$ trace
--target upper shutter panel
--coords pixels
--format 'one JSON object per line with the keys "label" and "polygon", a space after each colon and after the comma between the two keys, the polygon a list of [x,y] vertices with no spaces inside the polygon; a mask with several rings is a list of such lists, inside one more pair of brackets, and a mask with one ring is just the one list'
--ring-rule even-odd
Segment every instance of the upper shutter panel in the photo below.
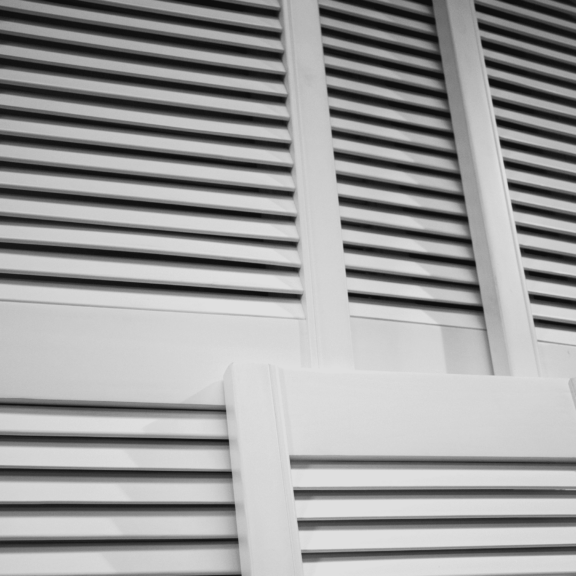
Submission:
{"label": "upper shutter panel", "polygon": [[3,110],[1,155],[7,166],[1,177],[2,298],[145,308],[259,314],[295,317],[302,316],[292,166],[278,1],[252,0],[239,3],[191,3],[122,0],[55,2],[9,0],[2,3]]}
{"label": "upper shutter panel", "polygon": [[484,328],[481,303],[469,231],[431,2],[404,0],[400,2],[373,1],[320,0],[327,76],[351,310],[353,316],[477,328]]}
{"label": "upper shutter panel", "polygon": [[575,202],[576,188],[576,5],[556,1],[546,2],[533,1],[514,4],[499,0],[477,0],[476,5],[487,69],[519,241],[538,340],[576,344],[576,208]]}

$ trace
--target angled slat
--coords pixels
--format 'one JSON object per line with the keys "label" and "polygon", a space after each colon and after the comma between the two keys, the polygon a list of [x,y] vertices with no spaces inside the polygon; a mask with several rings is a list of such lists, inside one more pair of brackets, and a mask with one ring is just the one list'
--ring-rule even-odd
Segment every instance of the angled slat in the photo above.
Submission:
{"label": "angled slat", "polygon": [[566,324],[566,326],[572,329],[574,324],[576,321],[576,311],[573,307],[567,306],[563,306],[559,304],[553,304],[531,303],[531,309],[535,320],[540,320],[556,322]]}
{"label": "angled slat", "polygon": [[363,82],[341,78],[329,74],[327,77],[327,84],[329,89],[335,89],[350,94],[410,105],[428,110],[443,112],[448,112],[448,104],[445,98],[423,95],[405,90],[396,89],[370,83],[363,81]]}
{"label": "angled slat", "polygon": [[154,14],[188,18],[209,23],[226,24],[245,27],[251,30],[263,30],[273,32],[281,32],[281,27],[277,18],[246,13],[240,10],[236,11],[218,9],[218,4],[213,8],[209,8],[166,1],[159,3],[152,0],[101,0],[100,5],[130,9]]}
{"label": "angled slat", "polygon": [[257,293],[247,296],[237,296],[231,293],[224,298],[220,295],[195,293],[177,294],[157,288],[153,291],[147,291],[117,287],[104,290],[97,288],[90,288],[84,285],[64,285],[47,280],[41,283],[11,280],[5,279],[0,286],[0,300],[14,302],[29,302],[52,304],[143,310],[150,310],[222,314],[233,315],[301,319],[305,317],[301,302],[293,299],[275,298],[270,295],[259,297]]}
{"label": "angled slat", "polygon": [[412,112],[387,106],[372,105],[331,95],[329,99],[330,108],[332,112],[338,112],[351,113],[356,115],[360,115],[369,119],[373,119],[409,125],[416,127],[426,127],[445,132],[451,132],[452,128],[450,120],[446,117],[430,115],[423,113]]}
{"label": "angled slat", "polygon": [[349,57],[353,55],[372,59],[383,62],[389,62],[406,66],[419,70],[441,73],[441,65],[438,60],[380,48],[371,45],[358,42],[354,42],[337,37],[331,37],[326,29],[327,33],[323,34],[323,44],[325,48],[336,50],[345,54]]}
{"label": "angled slat", "polygon": [[415,32],[422,34],[428,35],[435,38],[436,32],[435,26],[431,23],[421,21],[417,19],[407,17],[399,16],[394,13],[388,13],[338,1],[339,0],[320,0],[320,7],[339,14],[367,20],[367,25],[383,25],[395,28],[399,28],[408,32]]}
{"label": "angled slat", "polygon": [[256,244],[249,244],[226,240],[212,240],[140,234],[133,231],[125,232],[86,229],[75,227],[48,226],[40,224],[24,225],[6,222],[0,224],[0,242],[64,248],[75,248],[130,252],[209,259],[293,267],[299,267],[300,261],[296,248],[269,247]]}
{"label": "angled slat", "polygon": [[283,49],[279,39],[243,33],[238,33],[213,29],[200,26],[195,26],[188,23],[178,24],[170,23],[157,19],[138,18],[116,14],[112,14],[81,8],[73,8],[41,3],[27,0],[3,0],[2,9],[13,12],[36,16],[42,18],[50,17],[60,19],[68,23],[78,23],[103,26],[124,31],[132,31],[194,41],[205,41],[225,45],[264,50],[276,53],[282,53]]}
{"label": "angled slat", "polygon": [[474,259],[471,245],[446,241],[441,239],[435,240],[425,239],[390,233],[385,234],[367,231],[354,230],[345,227],[343,230],[343,238],[346,246],[377,248],[401,252],[408,252],[417,255],[425,255],[445,257],[470,261]]}
{"label": "angled slat", "polygon": [[504,147],[502,150],[504,160],[510,162],[531,168],[541,169],[560,174],[565,174],[571,176],[576,175],[576,168],[573,162],[554,159],[540,154],[520,151],[511,149]]}
{"label": "angled slat", "polygon": [[44,547],[14,546],[3,548],[0,552],[0,576],[76,576],[80,573],[84,576],[131,576],[135,574],[154,576],[161,574],[168,576],[191,576],[240,574],[238,547],[237,543],[152,544],[134,544],[118,546],[104,545],[97,546],[93,545],[71,547],[48,545]]}
{"label": "angled slat", "polygon": [[481,518],[531,518],[538,517],[549,518],[576,517],[576,497],[572,494],[564,495],[559,491],[549,493],[545,495],[518,495],[512,491],[505,493],[474,495],[453,493],[449,495],[411,495],[407,494],[379,495],[306,495],[297,493],[296,502],[296,512],[299,520],[315,521],[334,520],[445,519],[452,518],[462,519]]}
{"label": "angled slat", "polygon": [[535,330],[537,338],[539,342],[549,342],[559,344],[576,345],[576,333],[571,329],[570,325],[564,325],[560,324],[553,328],[545,327],[537,324]]}
{"label": "angled slat", "polygon": [[[542,112],[550,114],[555,114],[567,118],[572,119],[576,118],[576,109],[572,106],[561,104],[549,99],[529,96],[524,93],[494,87],[490,89],[496,105],[500,102],[520,106],[529,111]],[[550,85],[548,88],[553,93],[554,88]],[[530,83],[529,88],[531,87],[532,83]]]}
{"label": "angled slat", "polygon": [[514,214],[514,218],[517,225],[533,228],[538,230],[549,231],[555,233],[562,233],[572,235],[576,235],[576,222],[572,222],[556,218],[546,215],[539,215],[530,213],[526,213],[516,210]]}
{"label": "angled slat", "polygon": [[64,37],[67,45],[118,51],[120,53],[141,56],[148,56],[169,58],[172,63],[180,62],[184,63],[220,66],[231,69],[283,74],[285,69],[280,59],[264,58],[197,48],[186,48],[179,46],[156,42],[145,42],[116,36],[74,31],[69,29],[52,26],[46,26],[10,21],[0,21],[0,31],[17,37],[61,42]]}
{"label": "angled slat", "polygon": [[344,33],[350,36],[372,40],[386,44],[394,45],[395,49],[408,48],[415,50],[419,50],[428,55],[435,55],[439,54],[438,42],[426,40],[405,34],[388,31],[378,27],[373,28],[365,25],[357,25],[345,20],[338,19],[325,15],[321,15],[321,24],[323,29]]}
{"label": "angled slat", "polygon": [[494,111],[497,119],[512,122],[517,125],[523,127],[535,128],[539,130],[553,134],[557,134],[565,136],[573,136],[573,129],[572,125],[559,121],[552,120],[528,113],[520,112],[499,107],[495,104]]}
{"label": "angled slat", "polygon": [[67,408],[56,407],[0,405],[0,434],[43,436],[89,436],[149,438],[187,438],[228,439],[225,413],[221,412],[195,411],[169,411],[157,409],[143,410],[130,410],[98,408]]}
{"label": "angled slat", "polygon": [[3,439],[0,443],[0,468],[6,469],[15,468],[43,469],[116,470],[154,470],[177,471],[230,471],[229,451],[227,444],[211,444],[191,443],[185,444],[165,443],[161,444],[129,443],[118,441],[111,443],[57,441],[53,439],[49,442],[35,441],[11,441]]}
{"label": "angled slat", "polygon": [[[541,149],[564,155],[572,155],[576,156],[576,144],[571,144],[567,142],[556,139],[530,133],[524,131],[520,131],[504,127],[500,127],[498,130],[499,135],[502,142],[511,142],[528,146],[532,146],[536,149]],[[565,171],[561,166],[558,171]],[[524,162],[530,164],[529,159]],[[521,162],[522,160],[517,160]]]}
{"label": "angled slat", "polygon": [[268,196],[260,193],[256,194],[236,192],[232,189],[226,192],[192,187],[172,186],[74,176],[67,175],[41,174],[8,170],[0,171],[0,187],[7,189],[25,191],[37,191],[46,193],[75,195],[102,198],[111,198],[187,206],[194,206],[208,208],[290,216],[296,216],[296,208],[292,198]]}
{"label": "angled slat", "polygon": [[162,477],[140,474],[136,477],[100,474],[97,476],[89,474],[82,476],[60,473],[41,476],[37,471],[32,475],[2,474],[0,478],[0,504],[16,505],[45,504],[149,504],[234,504],[232,479],[227,477],[207,476]]}
{"label": "angled slat", "polygon": [[290,136],[287,128],[237,121],[223,121],[186,115],[164,114],[100,105],[94,105],[44,97],[39,98],[17,94],[2,93],[0,97],[0,107],[6,110],[23,113],[36,113],[84,120],[110,122],[132,126],[183,132],[261,140],[275,142],[290,143]]}
{"label": "angled slat", "polygon": [[[569,81],[576,82],[576,73],[572,73],[566,69],[553,67],[548,64],[542,64],[533,59],[521,58],[508,54],[484,48],[483,52],[489,68],[492,63],[501,64],[529,74],[536,73],[548,77],[553,81],[557,80],[567,82]],[[494,77],[498,79],[499,70],[494,70]]]}
{"label": "angled slat", "polygon": [[295,188],[291,175],[287,173],[259,171],[253,169],[197,164],[190,161],[186,162],[140,158],[118,155],[101,154],[54,149],[46,147],[36,147],[5,144],[0,146],[0,157],[7,161],[43,166],[104,172],[114,172],[121,174],[169,179],[191,183],[208,183],[229,186],[247,186],[277,190],[291,191]]}
{"label": "angled slat", "polygon": [[347,198],[372,202],[380,204],[424,210],[436,213],[461,216],[466,217],[465,205],[462,199],[449,197],[447,198],[441,198],[415,193],[405,193],[344,183],[338,183],[338,193],[341,198]]}
{"label": "angled slat", "polygon": [[2,118],[0,122],[0,134],[18,137],[96,146],[115,147],[121,149],[181,155],[204,158],[291,167],[292,159],[289,151],[256,146],[210,142],[185,138],[168,137],[117,130],[81,127],[51,122]]}
{"label": "angled slat", "polygon": [[106,510],[49,511],[45,512],[22,510],[4,513],[0,527],[0,542],[6,543],[12,540],[60,540],[63,544],[67,540],[89,539],[122,540],[147,539],[230,539],[237,537],[234,510],[191,510],[184,508],[176,511],[145,510],[128,511]]}
{"label": "angled slat", "polygon": [[478,20],[480,24],[485,24],[506,32],[510,32],[514,35],[523,37],[528,41],[545,41],[560,48],[573,48],[573,41],[570,37],[545,30],[536,23],[532,26],[520,22],[516,19],[505,18],[494,16],[478,11]]}
{"label": "angled slat", "polygon": [[276,272],[202,266],[192,266],[188,264],[171,264],[165,263],[151,264],[119,259],[114,260],[92,256],[86,257],[23,254],[4,251],[0,253],[0,269],[3,273],[64,278],[68,277],[113,282],[141,283],[162,286],[182,286],[286,293],[291,294],[301,294],[303,290],[299,276],[295,273]]}
{"label": "angled slat", "polygon": [[346,576],[353,574],[364,576],[380,576],[384,574],[400,574],[404,576],[516,576],[520,574],[541,574],[561,576],[576,571],[576,554],[568,552],[556,552],[513,551],[515,552],[469,553],[449,555],[416,555],[408,558],[396,556],[382,556],[339,558],[304,558],[304,576]]}
{"label": "angled slat", "polygon": [[24,199],[1,198],[0,203],[0,215],[15,217],[76,223],[84,223],[110,226],[184,232],[221,236],[225,236],[296,241],[298,237],[295,225],[282,222],[267,222],[260,220],[204,215],[176,214],[154,210],[141,210],[134,208],[126,208],[91,206],[88,211],[85,205],[68,202],[47,202]]}
{"label": "angled slat", "polygon": [[549,282],[541,280],[529,279],[526,281],[528,292],[533,295],[557,298],[565,300],[576,300],[576,286],[555,282]]}
{"label": "angled slat", "polygon": [[91,80],[60,74],[49,74],[9,68],[2,68],[3,82],[11,86],[26,87],[54,91],[66,94],[76,94],[124,100],[128,103],[132,101],[163,106],[175,106],[183,108],[220,113],[228,113],[281,120],[288,120],[288,113],[285,105],[238,98],[230,98],[218,96],[140,86],[119,82],[109,82],[97,80]]}
{"label": "angled slat", "polygon": [[462,186],[459,179],[426,174],[398,169],[387,168],[341,160],[336,160],[336,170],[339,175],[348,176],[364,179],[374,180],[380,182],[405,186],[436,192],[440,192],[455,195],[463,195]]}
{"label": "angled slat", "polygon": [[576,278],[576,264],[554,261],[548,259],[529,256],[524,256],[522,259],[525,271],[543,273],[571,279]]}
{"label": "angled slat", "polygon": [[459,174],[459,168],[457,159],[416,151],[400,149],[394,146],[379,145],[366,143],[339,137],[335,135],[333,142],[335,152],[350,155],[393,163],[405,164],[412,167],[448,172],[454,174]]}
{"label": "angled slat", "polygon": [[553,546],[573,546],[576,542],[576,524],[556,526],[505,525],[491,526],[471,526],[463,524],[458,524],[451,526],[439,526],[432,528],[424,526],[380,527],[376,526],[364,527],[319,527],[300,529],[300,542],[303,553],[312,552],[365,552],[372,551],[481,549]]}
{"label": "angled slat", "polygon": [[519,206],[525,206],[559,213],[567,215],[576,215],[576,204],[568,198],[564,200],[541,194],[534,194],[517,190],[510,190],[510,196],[514,205]]}
{"label": "angled slat", "polygon": [[373,0],[373,3],[377,4],[383,7],[391,7],[395,9],[399,9],[406,12],[423,16],[433,17],[432,7],[428,4],[422,4],[418,2],[409,0]]}
{"label": "angled slat", "polygon": [[438,92],[443,96],[446,90],[444,82],[441,80],[413,72],[386,67],[385,62],[383,62],[379,65],[372,64],[330,55],[326,55],[324,59],[327,70],[343,71],[387,82],[395,82],[410,87],[421,88]]}
{"label": "angled slat", "polygon": [[518,231],[517,235],[520,246],[523,248],[542,251],[548,253],[558,254],[575,257],[576,255],[576,243],[573,241],[553,239]]}
{"label": "angled slat", "polygon": [[438,464],[415,463],[353,464],[331,464],[299,463],[292,464],[292,480],[295,490],[397,490],[522,489],[576,489],[576,467],[568,465],[539,464],[527,465],[510,463],[506,464],[475,464],[444,463]]}
{"label": "angled slat", "polygon": [[[487,72],[490,79],[505,83],[509,85],[532,91],[532,92],[541,93],[543,98],[548,95],[563,97],[567,99],[576,99],[576,89],[572,89],[559,84],[540,80],[532,77],[501,70],[496,68],[488,67]],[[571,80],[570,75],[567,73],[565,80]],[[533,71],[537,71],[536,67]]]}
{"label": "angled slat", "polygon": [[573,180],[556,178],[552,176],[544,176],[540,174],[523,171],[510,168],[506,168],[506,172],[509,184],[513,185],[518,184],[541,190],[547,190],[572,194],[576,194],[576,184]]}
{"label": "angled slat", "polygon": [[550,0],[530,0],[531,4],[536,5],[542,6],[549,9],[552,9],[557,12],[562,12],[568,15],[572,16],[576,16],[576,7],[569,3],[566,3],[561,0],[557,1],[550,2]]}
{"label": "angled slat", "polygon": [[511,4],[497,0],[476,0],[477,5],[484,6],[494,9],[501,13],[506,14],[513,19],[527,19],[533,21],[533,25],[538,27],[542,24],[550,26],[571,34],[576,34],[576,23],[567,18],[560,18],[545,12],[532,10],[530,2],[526,2],[521,5]]}
{"label": "angled slat", "polygon": [[480,296],[478,290],[470,291],[472,290],[456,289],[447,287],[429,286],[419,283],[415,284],[377,279],[372,279],[353,277],[349,276],[347,280],[348,290],[351,294],[380,296],[390,298],[396,298],[409,299],[423,301],[431,301],[452,304],[476,306],[481,306]]}
{"label": "angled slat", "polygon": [[351,300],[350,305],[350,313],[352,317],[422,324],[482,330],[486,329],[482,312],[455,311],[448,308],[428,308],[422,303],[412,306],[380,303],[376,304]]}
{"label": "angled slat", "polygon": [[444,219],[417,215],[399,214],[371,209],[358,208],[347,206],[341,206],[340,210],[342,221],[375,226],[384,226],[388,228],[422,232],[444,236],[467,239],[470,238],[469,228],[465,222],[455,222]]}
{"label": "angled slat", "polygon": [[392,275],[405,276],[416,278],[477,285],[477,278],[475,268],[469,267],[434,263],[423,261],[359,254],[348,252],[344,255],[347,269],[361,271],[381,273]]}
{"label": "angled slat", "polygon": [[197,86],[202,87],[227,89],[254,94],[261,94],[273,96],[286,96],[286,89],[282,81],[266,81],[227,74],[219,74],[199,72],[166,66],[155,66],[127,61],[76,55],[44,49],[40,50],[4,44],[0,48],[0,57],[17,62],[30,62],[41,65],[62,67],[81,71],[85,73],[91,71],[95,72],[116,74],[128,79],[162,81],[178,83],[192,90]]}
{"label": "angled slat", "polygon": [[431,135],[426,133],[391,127],[363,121],[353,120],[336,116],[332,116],[331,121],[332,128],[336,135],[340,132],[357,136],[364,136],[389,142],[392,142],[439,151],[454,153],[456,152],[453,138],[449,137]]}
{"label": "angled slat", "polygon": [[525,55],[531,55],[548,59],[552,64],[556,63],[563,64],[572,64],[576,63],[576,56],[570,53],[565,51],[561,48],[556,50],[547,46],[546,47],[536,43],[519,39],[514,36],[510,36],[505,33],[499,33],[485,29],[481,25],[480,32],[483,42],[488,43],[491,48],[493,47],[499,50],[502,48],[510,48],[516,50]]}

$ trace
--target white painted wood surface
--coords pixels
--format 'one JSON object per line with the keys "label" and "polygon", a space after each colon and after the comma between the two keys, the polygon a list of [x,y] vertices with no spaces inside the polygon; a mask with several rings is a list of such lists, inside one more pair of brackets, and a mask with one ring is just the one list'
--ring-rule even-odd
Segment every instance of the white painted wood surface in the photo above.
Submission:
{"label": "white painted wood surface", "polygon": [[434,0],[434,7],[450,105],[467,206],[493,364],[496,375],[536,376],[540,373],[535,334],[515,230],[505,173],[498,138],[473,1],[469,0],[450,1]]}
{"label": "white painted wood surface", "polygon": [[266,576],[272,574],[280,576],[302,576],[302,563],[292,485],[290,481],[290,461],[285,435],[284,415],[278,388],[277,375],[268,365],[232,365],[225,375],[225,393],[237,519],[241,569],[243,576]]}
{"label": "white painted wood surface", "polygon": [[343,248],[334,157],[332,143],[327,86],[323,54],[319,11],[317,3],[306,0],[284,0],[282,4],[282,19],[284,28],[285,62],[289,94],[288,105],[291,119],[292,151],[294,162],[293,170],[299,216],[299,229],[304,295],[303,303],[306,316],[306,329],[305,366],[350,369],[354,365]]}

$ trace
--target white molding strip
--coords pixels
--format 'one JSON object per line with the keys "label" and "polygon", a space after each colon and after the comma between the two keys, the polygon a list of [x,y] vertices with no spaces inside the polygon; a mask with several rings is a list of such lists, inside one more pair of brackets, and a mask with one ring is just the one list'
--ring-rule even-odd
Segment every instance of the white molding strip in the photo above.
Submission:
{"label": "white molding strip", "polygon": [[290,463],[285,431],[286,427],[279,389],[278,370],[266,365],[232,365],[227,371],[225,377],[225,392],[232,472],[240,552],[241,572],[243,576],[303,576],[303,572],[293,488],[290,479]]}
{"label": "white molding strip", "polygon": [[510,199],[491,98],[473,0],[433,0],[436,22],[465,197],[494,371],[496,375],[536,376],[540,374],[536,337],[518,244]]}
{"label": "white molding strip", "polygon": [[282,11],[288,91],[288,106],[290,112],[293,156],[304,291],[303,302],[307,322],[308,358],[304,358],[305,364],[315,367],[348,369],[353,368],[353,351],[343,246],[325,70],[318,3],[314,0],[282,0]]}

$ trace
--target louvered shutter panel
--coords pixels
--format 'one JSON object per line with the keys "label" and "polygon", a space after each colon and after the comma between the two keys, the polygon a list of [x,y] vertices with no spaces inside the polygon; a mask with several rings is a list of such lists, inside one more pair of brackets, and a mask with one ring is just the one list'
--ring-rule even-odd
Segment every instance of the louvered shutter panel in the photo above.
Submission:
{"label": "louvered shutter panel", "polygon": [[293,462],[292,471],[305,575],[321,576],[399,574],[406,576],[452,576],[554,574],[568,574],[576,570],[576,556],[573,550],[576,539],[576,527],[573,520],[576,513],[575,478],[572,465],[526,463],[510,464],[483,462],[464,463],[414,462],[382,462],[369,464],[340,461],[332,464],[317,462]]}
{"label": "louvered shutter panel", "polygon": [[278,0],[248,0],[241,2],[172,2],[120,0],[65,2],[7,0],[1,3],[3,44],[2,154],[6,169],[2,174],[2,298],[8,299],[190,311],[241,313],[301,317],[299,263],[285,85]]}
{"label": "louvered shutter panel", "polygon": [[175,574],[240,574],[225,412],[214,411],[131,408],[101,404],[77,406],[0,406],[0,504],[2,508],[0,527],[0,574],[14,576]]}
{"label": "louvered shutter panel", "polygon": [[538,340],[576,345],[576,208],[574,202],[576,187],[576,5],[559,1],[511,3],[498,0],[477,0],[476,7],[487,69],[522,257]]}
{"label": "louvered shutter panel", "polygon": [[351,315],[362,317],[479,328],[484,327],[477,279],[431,2],[407,0],[397,1],[355,2],[343,0],[320,0],[323,38],[346,259]]}

